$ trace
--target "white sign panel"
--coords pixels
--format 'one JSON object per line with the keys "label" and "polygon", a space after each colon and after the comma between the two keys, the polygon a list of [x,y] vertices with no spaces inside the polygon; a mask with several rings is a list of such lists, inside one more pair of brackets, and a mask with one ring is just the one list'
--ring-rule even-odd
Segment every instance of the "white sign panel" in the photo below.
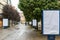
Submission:
{"label": "white sign panel", "polygon": [[59,33],[59,11],[57,10],[44,10],[43,13],[43,34],[47,34],[50,35],[48,34],[58,35]]}
{"label": "white sign panel", "polygon": [[33,21],[33,26],[37,26],[37,20],[35,18]]}
{"label": "white sign panel", "polygon": [[29,22],[30,25],[33,23]]}
{"label": "white sign panel", "polygon": [[8,26],[8,19],[3,19],[3,26]]}

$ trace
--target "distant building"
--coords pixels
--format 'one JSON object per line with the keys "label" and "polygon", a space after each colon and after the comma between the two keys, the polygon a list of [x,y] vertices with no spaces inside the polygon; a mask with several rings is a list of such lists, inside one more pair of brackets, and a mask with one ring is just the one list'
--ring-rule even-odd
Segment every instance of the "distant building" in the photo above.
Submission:
{"label": "distant building", "polygon": [[7,4],[7,0],[0,0],[0,13],[2,13],[3,6]]}
{"label": "distant building", "polygon": [[1,14],[2,12],[3,14],[2,8],[3,10],[4,5],[9,4],[11,4],[11,1],[9,0],[0,0],[0,27],[1,29],[3,25],[3,21],[2,18],[3,18]]}
{"label": "distant building", "polygon": [[20,21],[21,23],[25,23],[26,19],[25,21],[25,17],[22,10],[21,12],[20,10],[20,15],[19,13],[20,17]]}
{"label": "distant building", "polygon": [[4,5],[9,4],[11,4],[11,1],[9,0],[0,0],[0,13],[4,12],[2,10]]}

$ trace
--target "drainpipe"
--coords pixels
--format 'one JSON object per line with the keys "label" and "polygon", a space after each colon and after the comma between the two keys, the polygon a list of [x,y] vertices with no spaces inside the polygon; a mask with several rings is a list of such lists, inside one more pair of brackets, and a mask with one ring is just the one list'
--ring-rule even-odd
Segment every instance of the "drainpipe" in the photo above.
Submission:
{"label": "drainpipe", "polygon": [[7,0],[7,4],[9,4],[9,2],[11,6],[11,0]]}
{"label": "drainpipe", "polygon": [[11,4],[11,0],[9,0],[10,2],[10,6]]}
{"label": "drainpipe", "polygon": [[8,0],[7,0],[7,4],[8,4]]}

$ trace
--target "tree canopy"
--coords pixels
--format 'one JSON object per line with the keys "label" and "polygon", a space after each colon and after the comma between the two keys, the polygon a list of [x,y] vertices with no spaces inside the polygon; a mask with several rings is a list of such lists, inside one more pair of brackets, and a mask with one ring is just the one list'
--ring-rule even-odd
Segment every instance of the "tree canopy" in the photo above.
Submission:
{"label": "tree canopy", "polygon": [[7,19],[15,21],[19,22],[20,21],[20,17],[18,12],[13,6],[9,5],[5,5],[3,8],[3,17],[5,18],[9,18]]}
{"label": "tree canopy", "polygon": [[60,4],[59,6],[60,3],[58,3],[58,0],[20,0],[18,7],[23,11],[26,19],[26,21],[31,21],[33,19],[37,19],[37,21],[41,21],[40,20],[42,17],[42,11],[45,10],[59,10],[60,8]]}

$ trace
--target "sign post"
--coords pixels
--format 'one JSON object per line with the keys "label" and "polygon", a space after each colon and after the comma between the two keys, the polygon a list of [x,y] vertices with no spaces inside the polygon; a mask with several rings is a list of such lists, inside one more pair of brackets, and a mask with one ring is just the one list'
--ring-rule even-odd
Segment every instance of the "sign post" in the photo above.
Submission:
{"label": "sign post", "polygon": [[55,40],[55,35],[59,35],[59,27],[60,29],[59,24],[59,10],[43,10],[43,19],[42,23],[43,27],[42,25],[43,32],[43,35],[48,35],[48,40]]}
{"label": "sign post", "polygon": [[48,35],[48,40],[55,40],[55,35]]}

